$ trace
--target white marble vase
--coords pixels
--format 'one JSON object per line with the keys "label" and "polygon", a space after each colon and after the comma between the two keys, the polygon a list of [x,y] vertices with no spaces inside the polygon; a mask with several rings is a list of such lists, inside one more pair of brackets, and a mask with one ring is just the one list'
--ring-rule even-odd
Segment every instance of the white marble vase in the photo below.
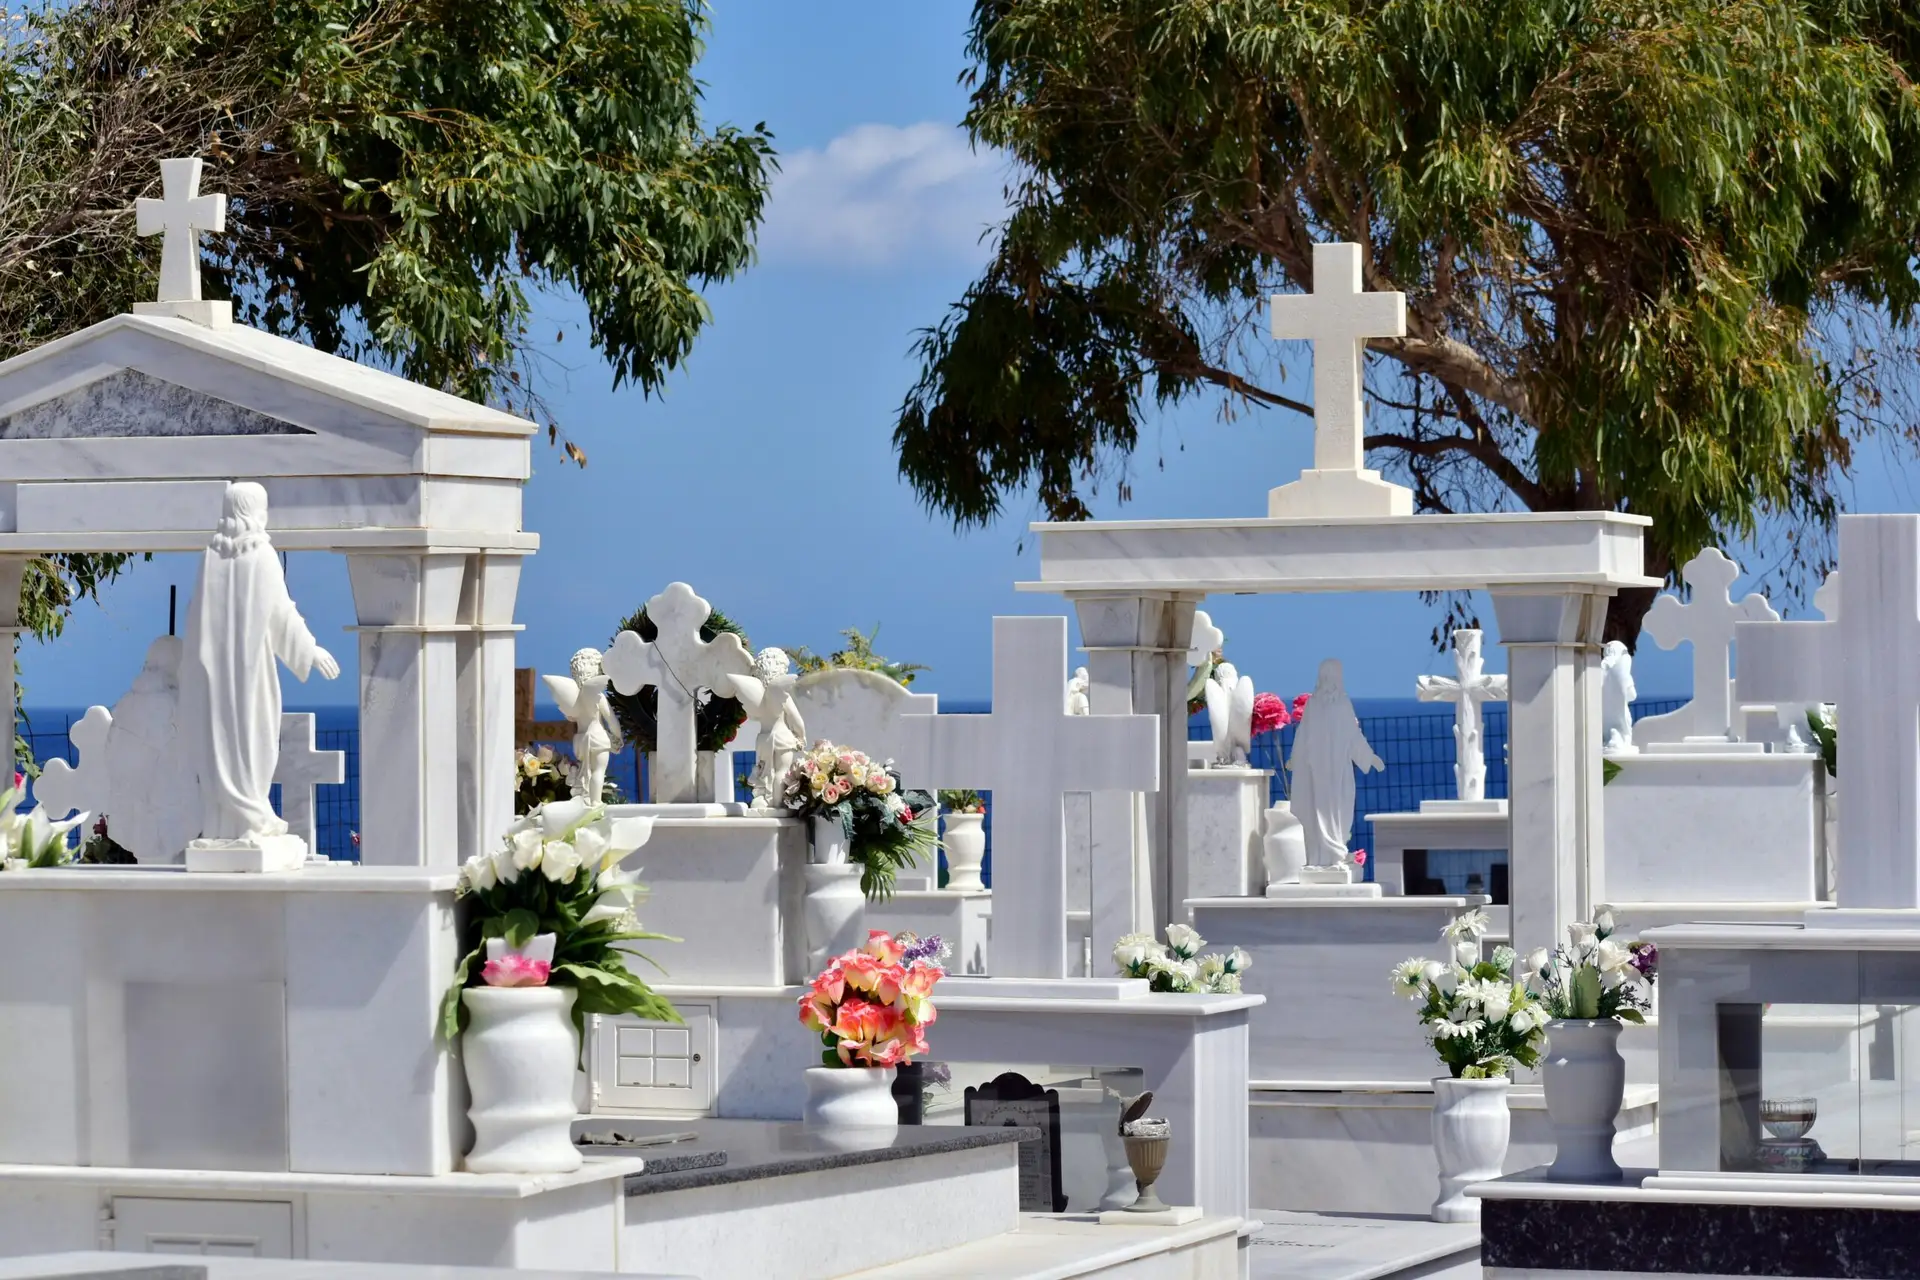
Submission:
{"label": "white marble vase", "polygon": [[947,889],[957,891],[979,891],[985,888],[981,875],[986,843],[983,812],[950,812],[945,815],[945,831],[943,841],[948,867]]}
{"label": "white marble vase", "polygon": [[571,1139],[571,1127],[576,1115],[573,1094],[578,1045],[570,1014],[576,995],[570,987],[474,987],[461,994],[471,1019],[460,1043],[470,1094],[469,1116],[475,1132],[475,1141],[465,1160],[466,1171],[476,1173],[560,1173],[580,1168],[583,1159]]}
{"label": "white marble vase", "polygon": [[830,960],[865,942],[865,897],[860,886],[862,865],[851,861],[843,827],[836,819],[815,817],[811,821],[811,849],[805,872],[804,923],[810,973],[818,974]]}
{"label": "white marble vase", "polygon": [[1479,1222],[1481,1210],[1480,1202],[1463,1194],[1467,1186],[1500,1177],[1510,1138],[1509,1079],[1461,1079],[1442,1077],[1433,1080],[1432,1138],[1439,1171],[1439,1194],[1430,1212],[1434,1222]]}
{"label": "white marble vase", "polygon": [[1293,814],[1290,802],[1282,801],[1272,805],[1267,812],[1266,829],[1263,839],[1263,858],[1267,884],[1274,885],[1299,883],[1307,858],[1305,830],[1299,818]]}
{"label": "white marble vase", "polygon": [[808,1128],[828,1130],[855,1128],[866,1130],[896,1129],[898,1125],[898,1107],[891,1092],[896,1073],[893,1067],[813,1067],[806,1071],[807,1095],[803,1111],[803,1121]]}
{"label": "white marble vase", "polygon": [[1617,1044],[1621,1028],[1619,1021],[1611,1018],[1592,1020],[1557,1020],[1547,1024],[1548,1048],[1541,1065],[1543,1089],[1557,1152],[1547,1176],[1556,1181],[1585,1182],[1614,1182],[1622,1179],[1622,1171],[1612,1154],[1616,1121],[1623,1099],[1626,1068]]}

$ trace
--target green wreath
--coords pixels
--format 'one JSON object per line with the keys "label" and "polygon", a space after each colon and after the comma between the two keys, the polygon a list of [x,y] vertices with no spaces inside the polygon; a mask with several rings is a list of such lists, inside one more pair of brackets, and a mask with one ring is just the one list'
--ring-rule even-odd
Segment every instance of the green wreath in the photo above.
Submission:
{"label": "green wreath", "polygon": [[[627,742],[643,753],[657,750],[657,689],[649,686],[629,696],[610,689],[607,694]],[[713,692],[709,698],[696,706],[696,750],[718,751],[731,741],[748,716],[739,700]],[[745,631],[718,609],[714,609],[699,630],[702,641],[710,642],[723,632],[737,636],[750,649]],[[620,624],[618,631],[634,630],[642,640],[652,642],[658,635],[643,606]]]}

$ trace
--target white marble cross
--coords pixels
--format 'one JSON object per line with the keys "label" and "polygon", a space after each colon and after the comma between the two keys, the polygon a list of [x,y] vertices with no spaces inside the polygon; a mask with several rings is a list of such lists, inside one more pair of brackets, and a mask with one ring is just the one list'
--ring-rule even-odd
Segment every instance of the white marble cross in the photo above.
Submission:
{"label": "white marble cross", "polygon": [[1315,425],[1313,470],[1303,473],[1301,481],[1271,491],[1269,516],[1410,515],[1411,491],[1385,482],[1364,467],[1362,380],[1365,342],[1372,337],[1401,337],[1406,333],[1405,295],[1397,292],[1365,292],[1362,287],[1362,249],[1357,243],[1326,243],[1313,245],[1313,292],[1271,296],[1271,335],[1276,339],[1312,340]]}
{"label": "white marble cross", "polygon": [[[1078,939],[1069,957],[1067,936],[1065,796],[1080,793],[1159,789],[1159,728],[1157,715],[1066,714],[1067,623],[1062,617],[995,617],[992,712],[901,716],[902,749],[896,763],[909,785],[934,788],[967,787],[992,791],[994,913],[989,971],[996,977],[1062,978],[1079,968]],[[1094,939],[1095,952],[1103,955],[1116,939]]]}
{"label": "white marble cross", "polygon": [[107,765],[107,741],[112,728],[112,715],[107,707],[97,705],[89,708],[80,720],[70,725],[68,739],[78,750],[78,766],[57,758],[49,761],[32,787],[34,803],[45,807],[50,818],[61,821],[75,812],[86,811],[97,815],[108,812],[109,784]]}
{"label": "white marble cross", "polygon": [[730,688],[726,675],[753,676],[753,659],[737,635],[722,631],[710,642],[700,638],[700,631],[713,609],[685,583],[675,582],[647,602],[646,611],[657,637],[649,643],[632,631],[621,632],[603,658],[603,667],[618,692],[629,696],[650,685],[657,690],[656,751],[650,775],[653,803],[684,803],[700,800],[695,783],[697,691]]}
{"label": "white marble cross", "polygon": [[1486,771],[1483,740],[1483,702],[1508,700],[1508,676],[1483,673],[1482,632],[1476,629],[1457,629],[1452,634],[1457,676],[1453,679],[1425,674],[1417,679],[1418,700],[1451,702],[1455,705],[1456,771],[1457,798],[1461,800],[1484,800]]}
{"label": "white marble cross", "polygon": [[1692,591],[1692,601],[1684,603],[1674,594],[1657,597],[1643,620],[1643,629],[1661,648],[1672,650],[1685,640],[1693,644],[1693,692],[1689,708],[1692,724],[1691,740],[1734,741],[1730,679],[1730,649],[1739,623],[1778,621],[1779,616],[1762,594],[1751,593],[1735,604],[1729,590],[1741,572],[1738,565],[1716,548],[1706,548],[1685,565],[1681,575]]}
{"label": "white marble cross", "polygon": [[1920,691],[1920,565],[1920,515],[1842,515],[1839,522],[1838,604],[1821,603],[1829,622],[1739,622],[1734,629],[1740,655],[1737,691],[1740,703],[1837,703],[1845,778],[1840,790],[1838,901],[1842,908],[1920,911]]}
{"label": "white marble cross", "polygon": [[282,713],[280,726],[278,759],[273,779],[281,788],[280,815],[287,824],[289,833],[305,839],[309,854],[317,852],[317,826],[315,810],[315,787],[324,784],[341,785],[346,779],[346,752],[337,750],[319,750],[316,746],[316,716],[312,713]]}
{"label": "white marble cross", "polygon": [[199,231],[224,231],[227,198],[222,194],[200,195],[198,190],[204,162],[197,157],[161,160],[163,199],[141,198],[136,201],[137,234],[144,236],[163,234],[161,265],[157,302],[200,302]]}

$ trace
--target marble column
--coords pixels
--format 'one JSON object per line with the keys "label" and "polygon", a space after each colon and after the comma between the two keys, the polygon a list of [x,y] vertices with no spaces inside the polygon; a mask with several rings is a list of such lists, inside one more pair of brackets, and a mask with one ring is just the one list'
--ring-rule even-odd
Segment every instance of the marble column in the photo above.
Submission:
{"label": "marble column", "polygon": [[1513,946],[1522,953],[1560,941],[1567,924],[1592,912],[1595,888],[1604,883],[1601,785],[1600,646],[1609,594],[1584,591],[1524,593],[1495,590],[1490,593],[1509,667],[1509,731],[1510,893]]}
{"label": "marble column", "polygon": [[[1126,933],[1158,931],[1174,920],[1185,920],[1184,858],[1171,856],[1185,842],[1187,772],[1186,655],[1194,610],[1203,596],[1165,593],[1072,596],[1087,660],[1090,710],[1096,714],[1154,714],[1161,717],[1160,790],[1145,796],[1143,805],[1132,795],[1120,793],[1093,795],[1091,814],[1091,896],[1093,975],[1105,975],[1110,968],[1106,957],[1116,939]],[[1140,883],[1140,868],[1146,868],[1146,883]]]}
{"label": "marble column", "polygon": [[[29,556],[0,556],[0,650],[4,650],[4,662],[0,669],[0,688],[4,688],[4,697],[0,699],[0,709],[4,710],[5,738],[8,758],[12,760],[12,747],[17,719],[17,688],[15,680],[15,660],[18,636],[21,630],[19,610],[22,581]],[[19,767],[16,761],[0,783],[0,791],[10,786],[12,771]]]}
{"label": "marble column", "polygon": [[461,554],[382,552],[347,555],[360,639],[360,853],[365,864],[453,868],[460,855],[458,692],[459,644],[472,630],[459,621],[467,557]]}
{"label": "marble column", "polygon": [[466,557],[458,615],[463,630],[455,635],[458,676],[457,789],[459,854],[463,858],[496,846],[513,817],[515,637],[520,629],[512,620],[523,556],[486,553]]}

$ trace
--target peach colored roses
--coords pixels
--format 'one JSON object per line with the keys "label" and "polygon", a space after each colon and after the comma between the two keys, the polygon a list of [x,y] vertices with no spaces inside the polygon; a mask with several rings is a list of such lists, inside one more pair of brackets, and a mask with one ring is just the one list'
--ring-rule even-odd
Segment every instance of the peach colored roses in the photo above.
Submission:
{"label": "peach colored roses", "polygon": [[929,1052],[925,1029],[937,1019],[931,994],[945,970],[909,937],[898,938],[874,929],[864,945],[832,960],[799,1001],[799,1020],[809,1029],[821,1034],[824,1066],[888,1067],[901,1065]]}

